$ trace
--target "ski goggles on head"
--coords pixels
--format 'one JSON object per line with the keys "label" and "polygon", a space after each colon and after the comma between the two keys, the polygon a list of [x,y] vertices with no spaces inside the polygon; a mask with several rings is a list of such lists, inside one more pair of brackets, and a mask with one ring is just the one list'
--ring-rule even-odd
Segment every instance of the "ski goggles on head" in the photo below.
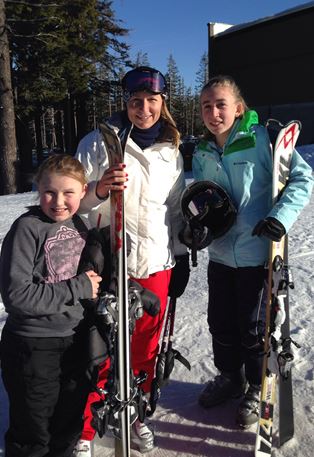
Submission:
{"label": "ski goggles on head", "polygon": [[164,76],[158,70],[148,67],[139,67],[126,73],[122,80],[122,85],[124,100],[127,102],[131,95],[139,91],[147,91],[153,93],[166,95],[167,91],[167,84]]}

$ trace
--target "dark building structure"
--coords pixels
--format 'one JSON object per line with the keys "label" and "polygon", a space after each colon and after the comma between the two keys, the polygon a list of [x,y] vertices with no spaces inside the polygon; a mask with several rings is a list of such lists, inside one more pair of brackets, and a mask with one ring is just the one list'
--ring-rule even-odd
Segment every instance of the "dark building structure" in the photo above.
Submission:
{"label": "dark building structure", "polygon": [[214,34],[214,24],[208,23],[209,69],[209,76],[220,74],[229,74],[237,81],[249,106],[257,111],[262,121],[272,117],[285,122],[294,118],[302,121],[302,130],[298,144],[314,144],[314,2],[310,2],[295,8],[287,10],[279,14],[256,21],[231,27],[219,34]]}

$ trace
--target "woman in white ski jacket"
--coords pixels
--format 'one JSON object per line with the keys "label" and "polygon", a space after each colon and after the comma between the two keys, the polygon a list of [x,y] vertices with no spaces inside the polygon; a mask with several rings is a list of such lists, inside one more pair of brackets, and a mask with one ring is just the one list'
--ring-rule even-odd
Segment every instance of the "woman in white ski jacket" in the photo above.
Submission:
{"label": "woman in white ski jacket", "polygon": [[[126,144],[124,156],[124,164],[110,167],[105,143],[100,130],[95,130],[83,138],[79,144],[76,156],[85,167],[89,184],[87,193],[79,211],[87,213],[92,226],[105,226],[110,224],[110,203],[108,197],[112,190],[123,190],[125,194],[126,230],[130,238],[131,247],[127,263],[129,276],[157,295],[160,301],[160,312],[155,318],[146,314],[137,321],[132,337],[132,368],[136,375],[143,369],[148,375],[147,381],[141,386],[145,392],[150,392],[154,373],[160,335],[167,303],[167,297],[179,297],[183,292],[189,279],[189,258],[186,247],[179,240],[178,235],[184,224],[180,208],[180,198],[185,186],[182,156],[179,151],[179,133],[166,106],[167,85],[164,77],[159,71],[149,67],[139,67],[125,74],[122,84],[126,110],[115,115],[108,121],[119,135],[127,125],[132,124],[132,129]],[[132,439],[141,451],[145,452],[153,448],[154,444],[153,434],[145,424],[137,421],[132,429]],[[94,434],[87,422],[82,435],[82,441],[93,439]]]}
{"label": "woman in white ski jacket", "polygon": [[[183,169],[183,160],[177,146],[167,141],[157,142],[143,149],[132,139],[132,133],[127,142],[125,150],[125,169],[128,175],[125,192],[126,221],[126,230],[130,236],[132,249],[128,257],[128,274],[135,278],[148,278],[150,274],[169,269],[175,266],[175,256],[185,254],[187,248],[178,241],[178,233],[182,229],[183,221],[180,208],[180,197],[185,185],[185,179]],[[78,145],[77,156],[85,167],[88,179],[90,183],[87,195],[79,210],[88,212],[89,221],[94,228],[97,224],[100,216],[100,226],[110,225],[110,204],[109,199],[103,200],[98,198],[95,191],[97,182],[102,178],[105,170],[109,168],[108,157],[101,131],[97,129],[85,136]],[[110,124],[114,126],[117,134],[123,126],[124,113],[118,113],[109,120]]]}

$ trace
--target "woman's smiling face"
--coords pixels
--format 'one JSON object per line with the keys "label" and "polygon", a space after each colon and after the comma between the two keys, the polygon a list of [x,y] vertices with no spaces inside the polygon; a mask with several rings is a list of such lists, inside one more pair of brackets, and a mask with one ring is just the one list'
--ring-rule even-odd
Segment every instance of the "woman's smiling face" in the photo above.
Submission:
{"label": "woman's smiling face", "polygon": [[148,129],[154,125],[160,118],[163,100],[162,96],[159,94],[155,94],[143,91],[141,91],[133,94],[130,98],[127,103],[127,111],[129,120],[137,127],[140,129]]}

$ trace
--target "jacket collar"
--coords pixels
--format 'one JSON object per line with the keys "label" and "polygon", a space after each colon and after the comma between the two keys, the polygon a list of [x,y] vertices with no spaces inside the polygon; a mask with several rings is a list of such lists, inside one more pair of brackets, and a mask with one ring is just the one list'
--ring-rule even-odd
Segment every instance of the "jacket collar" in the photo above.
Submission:
{"label": "jacket collar", "polygon": [[246,112],[241,119],[236,120],[228,137],[226,143],[223,148],[218,147],[214,141],[201,141],[197,149],[201,149],[209,151],[217,151],[221,155],[227,155],[233,152],[254,147],[256,143],[256,136],[253,126],[259,123],[258,115],[255,111],[251,110]]}
{"label": "jacket collar", "polygon": [[224,155],[237,151],[250,148],[255,147],[256,143],[256,137],[255,132],[252,127],[258,123],[258,116],[256,112],[252,110],[245,112],[243,118],[236,121],[224,147]]}

